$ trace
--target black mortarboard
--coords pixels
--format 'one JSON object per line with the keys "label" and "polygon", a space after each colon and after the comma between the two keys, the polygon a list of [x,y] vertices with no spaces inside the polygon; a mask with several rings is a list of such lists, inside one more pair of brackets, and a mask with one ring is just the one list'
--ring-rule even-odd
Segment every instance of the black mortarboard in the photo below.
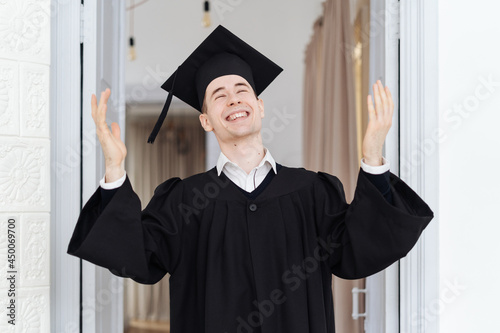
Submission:
{"label": "black mortarboard", "polygon": [[206,88],[211,81],[218,77],[233,74],[239,75],[246,79],[258,96],[283,70],[273,62],[225,28],[219,25],[195,50],[177,69],[167,81],[162,85],[163,89],[169,92],[167,99],[157,122],[147,142],[153,143],[167,114],[173,94],[177,97],[197,110],[201,112],[204,97]]}

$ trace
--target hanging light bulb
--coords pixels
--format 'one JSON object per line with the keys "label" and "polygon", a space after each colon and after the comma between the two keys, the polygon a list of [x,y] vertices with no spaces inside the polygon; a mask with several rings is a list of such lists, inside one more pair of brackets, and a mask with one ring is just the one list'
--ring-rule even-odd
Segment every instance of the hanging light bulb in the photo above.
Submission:
{"label": "hanging light bulb", "polygon": [[128,58],[131,62],[132,61],[136,59],[136,53],[134,43],[134,37],[130,37],[129,42],[129,54]]}
{"label": "hanging light bulb", "polygon": [[202,22],[202,26],[205,27],[209,27],[211,24],[210,12],[210,8],[209,1],[204,1],[204,12]]}
{"label": "hanging light bulb", "polygon": [[129,17],[129,30],[130,28],[129,35],[129,53],[128,57],[129,61],[133,61],[136,59],[136,55],[134,36],[134,11],[136,6],[134,2],[134,0],[131,0],[131,7],[129,8],[130,12]]}

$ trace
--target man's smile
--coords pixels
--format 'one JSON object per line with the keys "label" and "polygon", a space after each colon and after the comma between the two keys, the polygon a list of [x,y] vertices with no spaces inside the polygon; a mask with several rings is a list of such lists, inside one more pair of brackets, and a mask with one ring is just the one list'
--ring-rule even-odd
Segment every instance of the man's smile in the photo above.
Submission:
{"label": "man's smile", "polygon": [[250,112],[244,111],[236,111],[227,116],[226,119],[228,121],[234,121],[237,119],[244,118],[248,117],[249,113]]}

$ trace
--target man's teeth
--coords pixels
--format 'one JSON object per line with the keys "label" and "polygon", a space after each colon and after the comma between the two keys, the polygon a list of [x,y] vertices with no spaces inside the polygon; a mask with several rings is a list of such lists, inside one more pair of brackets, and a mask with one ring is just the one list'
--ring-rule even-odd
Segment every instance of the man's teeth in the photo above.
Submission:
{"label": "man's teeth", "polygon": [[247,112],[238,112],[229,116],[228,117],[229,120],[231,121],[241,117],[245,117],[247,116]]}

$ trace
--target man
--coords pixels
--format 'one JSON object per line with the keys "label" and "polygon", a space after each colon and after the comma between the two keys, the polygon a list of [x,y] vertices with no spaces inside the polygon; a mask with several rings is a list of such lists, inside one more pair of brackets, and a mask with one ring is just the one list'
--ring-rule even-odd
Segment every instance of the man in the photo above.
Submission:
{"label": "man", "polygon": [[172,93],[199,110],[201,124],[206,131],[213,131],[222,151],[216,167],[208,171],[185,179],[173,178],[158,186],[148,206],[141,212],[139,200],[133,191],[124,170],[125,145],[120,139],[120,129],[115,123],[110,132],[105,120],[106,104],[110,91],[103,92],[99,101],[92,95],[92,113],[105,157],[106,173],[101,185],[83,209],[68,249],[69,253],[110,269],[113,273],[143,283],[155,283],[170,272],[171,333],[212,332],[245,332],[334,333],[334,321],[331,288],[332,273],[347,279],[363,278],[379,271],[406,255],[432,217],[432,211],[406,184],[390,173],[382,155],[382,147],[391,124],[393,105],[389,89],[378,82],[374,86],[374,102],[368,97],[369,123],[363,144],[364,160],[360,171],[355,196],[350,206],[346,203],[342,186],[337,178],[325,173],[285,167],[275,162],[270,152],[262,144],[261,121],[264,116],[264,102],[257,97],[281,71],[279,67],[225,29],[220,26],[203,42],[164,85],[169,92],[169,98],[149,141],[153,141],[166,114]]}

